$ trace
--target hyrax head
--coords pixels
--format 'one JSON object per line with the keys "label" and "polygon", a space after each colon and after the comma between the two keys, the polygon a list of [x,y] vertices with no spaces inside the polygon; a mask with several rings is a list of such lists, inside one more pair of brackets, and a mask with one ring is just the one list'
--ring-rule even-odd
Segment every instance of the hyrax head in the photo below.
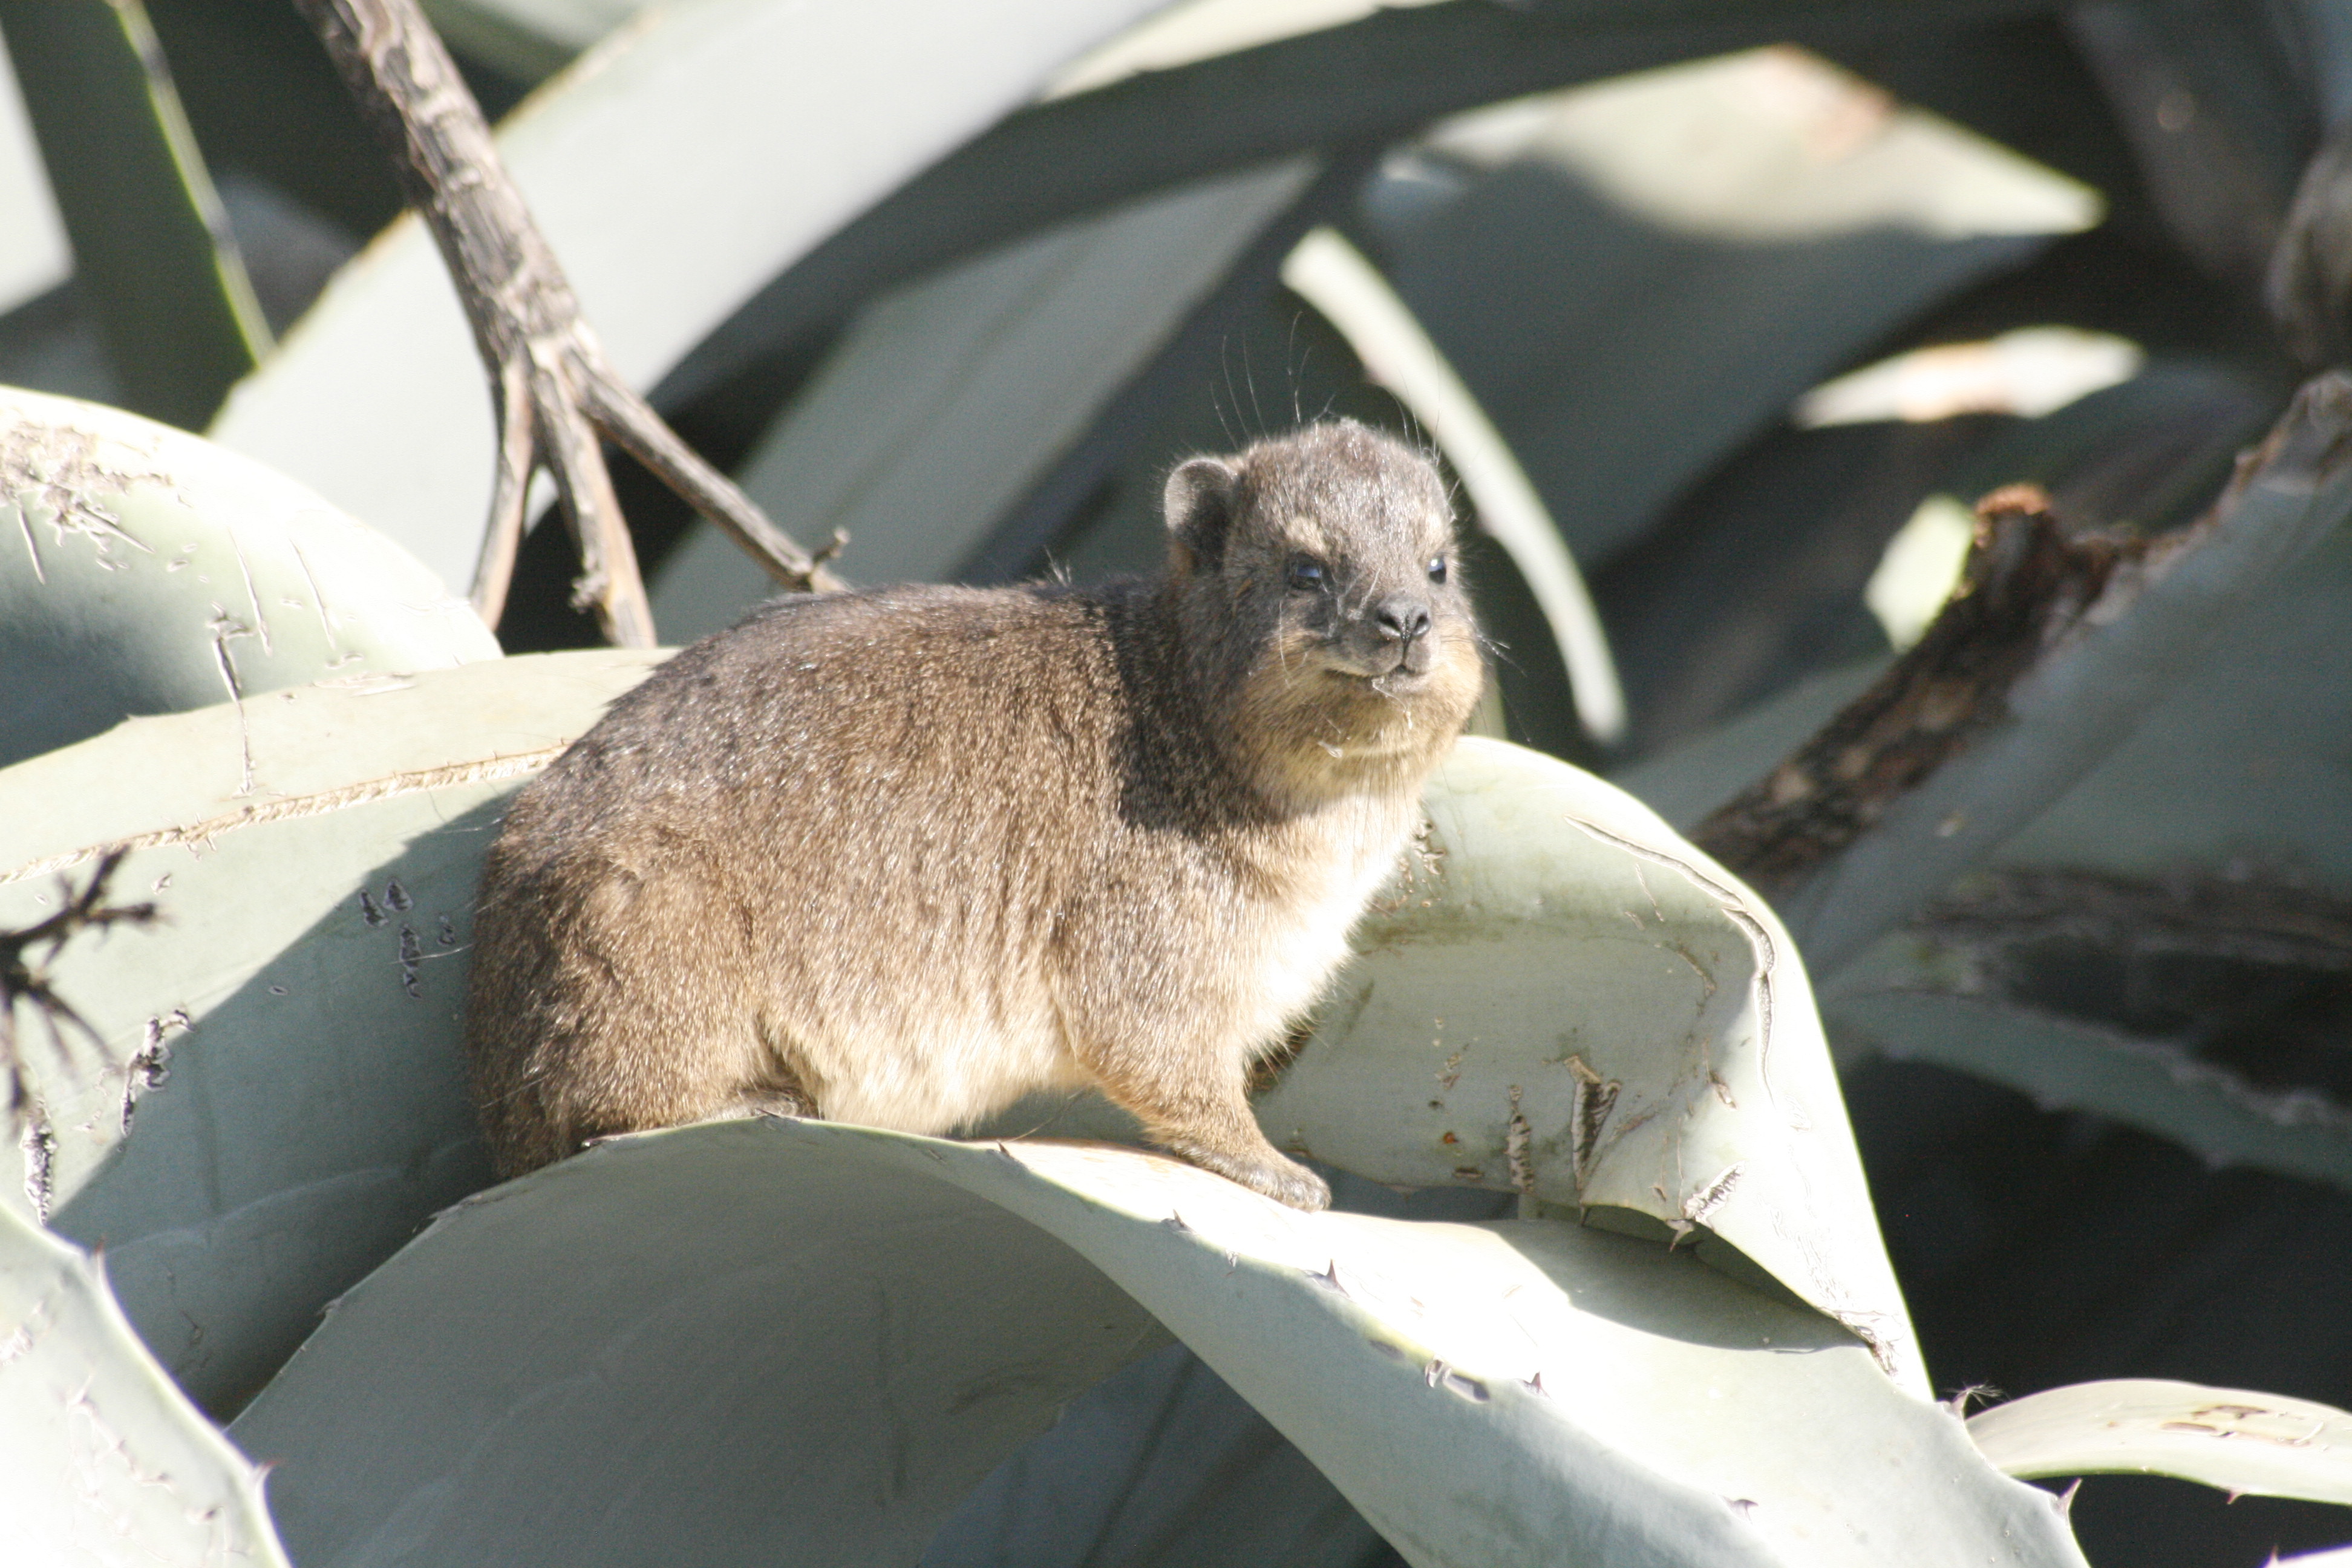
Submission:
{"label": "hyrax head", "polygon": [[1429,460],[1391,437],[1344,419],[1258,443],[1233,458],[1196,458],[1178,467],[1165,487],[1171,569],[1193,669],[1224,698],[1249,710],[1255,721],[1334,758],[1442,750],[1462,727],[1484,681],[1475,619],[1457,569],[1454,516],[1444,482]]}

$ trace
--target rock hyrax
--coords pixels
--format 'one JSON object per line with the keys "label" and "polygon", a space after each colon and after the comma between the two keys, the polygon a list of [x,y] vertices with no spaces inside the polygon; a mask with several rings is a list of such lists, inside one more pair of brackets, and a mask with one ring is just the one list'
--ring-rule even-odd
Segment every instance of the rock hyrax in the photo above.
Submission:
{"label": "rock hyrax", "polygon": [[484,867],[466,1033],[473,1085],[494,1159],[507,1176],[562,1158],[599,1135],[771,1110],[932,1134],[962,1128],[1038,1089],[1099,1089],[1171,1152],[1296,1207],[1323,1206],[1325,1184],[1268,1143],[1244,1100],[1245,1074],[1313,1002],[1347,952],[1347,931],[1401,856],[1426,776],[1460,731],[1483,684],[1476,629],[1458,577],[1449,497],[1432,464],[1391,437],[1343,421],[1180,466],[1165,485],[1169,564],[1160,579],[986,590],[919,585],[781,599],[679,653],[630,692],[513,803]]}

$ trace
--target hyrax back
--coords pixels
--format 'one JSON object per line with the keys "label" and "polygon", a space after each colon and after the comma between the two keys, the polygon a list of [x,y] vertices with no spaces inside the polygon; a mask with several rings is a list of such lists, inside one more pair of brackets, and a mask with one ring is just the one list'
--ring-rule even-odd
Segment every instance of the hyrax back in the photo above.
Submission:
{"label": "hyrax back", "polygon": [[1264,1139],[1243,1097],[1247,1068],[1317,997],[1416,818],[1419,788],[1469,713],[1483,679],[1471,612],[1454,575],[1450,507],[1431,465],[1390,437],[1343,421],[1180,467],[1167,484],[1167,574],[1087,589],[907,587],[780,600],[664,664],[515,800],[484,869],[466,1036],[474,1088],[494,1157],[509,1176],[558,1159],[604,1134],[770,1108],[925,1133],[954,1131],[1042,1088],[1098,1088],[1173,1153],[1297,1207],[1328,1202],[1324,1184]]}

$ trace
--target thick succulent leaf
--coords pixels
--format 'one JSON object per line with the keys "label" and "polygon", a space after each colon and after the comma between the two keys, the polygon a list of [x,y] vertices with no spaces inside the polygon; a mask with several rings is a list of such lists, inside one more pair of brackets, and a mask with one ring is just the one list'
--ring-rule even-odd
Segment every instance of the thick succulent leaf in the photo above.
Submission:
{"label": "thick succulent leaf", "polygon": [[1990,1408],[1969,1419],[1967,1432],[1988,1459],[2008,1474],[2027,1478],[2125,1472],[2166,1475],[2201,1482],[2228,1491],[2352,1505],[2352,1414],[2315,1402],[2168,1380],[2135,1379],[2090,1382],[2034,1394]]}
{"label": "thick succulent leaf", "polygon": [[[1297,159],[1272,168],[1213,180],[1024,240],[895,292],[866,310],[747,460],[740,480],[782,528],[798,539],[821,542],[839,528],[850,536],[840,563],[844,574],[866,582],[949,579],[1088,429],[1106,405],[1160,351],[1265,228],[1280,220],[1315,174],[1312,163]],[[654,611],[666,637],[682,642],[728,626],[773,589],[764,574],[713,527],[699,523],[654,584]]]}
{"label": "thick succulent leaf", "polygon": [[72,256],[16,82],[5,38],[0,38],[0,313],[5,313],[67,280],[72,270]]}
{"label": "thick succulent leaf", "polygon": [[279,1465],[272,1497],[280,1529],[306,1568],[356,1563],[611,1563],[772,1557],[834,1564],[910,1563],[953,1504],[1006,1453],[1051,1423],[1057,1408],[1158,1337],[1148,1315],[1061,1243],[967,1192],[861,1157],[862,1147],[740,1122],[604,1148],[466,1204],[339,1302],[320,1330],[238,1421],[239,1442]]}
{"label": "thick succulent leaf", "polygon": [[104,1245],[123,1306],[171,1372],[208,1407],[232,1409],[299,1343],[323,1303],[394,1249],[430,1212],[480,1186],[488,1174],[463,1086],[457,1038],[474,880],[498,805],[649,668],[655,656],[599,650],[290,689],[244,704],[134,721],[94,740],[0,771],[0,926],[29,925],[106,846],[130,846],[114,893],[155,900],[160,922],[74,940],[52,966],[56,990],[91,1024],[96,1044],[68,1032],[64,1054],[19,1017],[37,1121],[23,1179],[0,1190],[86,1247]]}
{"label": "thick succulent leaf", "polygon": [[[498,658],[498,643],[470,609],[399,548],[278,473],[200,438],[112,408],[14,389],[0,389],[0,766],[99,733],[127,716],[208,706],[327,677],[349,679]],[[236,789],[243,771],[234,755],[223,788]],[[19,818],[0,833],[23,833],[32,825]]]}
{"label": "thick succulent leaf", "polygon": [[2093,1023],[1942,990],[1915,989],[1939,969],[1933,953],[1913,953],[1918,943],[1898,940],[1853,967],[1822,1004],[1843,1047],[1871,1047],[1897,1059],[1924,1061],[1965,1071],[2023,1090],[2040,1107],[2089,1111],[2168,1139],[2216,1165],[2246,1165],[2352,1188],[2352,1110],[2316,1090],[2255,1087],[2235,1072],[2199,1060],[2182,1041],[2143,1038]]}
{"label": "thick succulent leaf", "polygon": [[835,320],[876,292],[1019,235],[1209,174],[1336,147],[1374,145],[1412,135],[1442,116],[1538,91],[1769,44],[1813,44],[1846,58],[1865,57],[1885,35],[1934,27],[1971,14],[1970,0],[1772,4],[1738,0],[1502,5],[1474,0],[1410,5],[1265,5],[1177,6],[1075,64],[1052,85],[1057,97],[1005,118],[826,238],[753,298],[726,331],[702,343],[665,388],[682,398],[716,384],[769,346]]}
{"label": "thick succulent leaf", "polygon": [[15,69],[72,247],[80,298],[95,316],[131,406],[193,429],[213,416],[229,388],[270,346],[270,334],[140,0],[0,0]]}
{"label": "thick succulent leaf", "polygon": [[1139,1152],[1098,1146],[955,1144],[828,1123],[745,1121],[620,1140],[457,1208],[344,1300],[234,1430],[249,1450],[280,1462],[272,1486],[282,1530],[306,1563],[451,1561],[585,1563],[779,1549],[840,1564],[906,1561],[964,1488],[1076,1385],[1135,1345],[1150,1310],[1277,1425],[1416,1565],[1879,1563],[1894,1542],[1916,1563],[2081,1563],[2053,1501],[1985,1466],[1947,1410],[1898,1391],[1836,1325],[1660,1246],[1549,1220],[1465,1226],[1290,1212],[1209,1174]]}
{"label": "thick succulent leaf", "polygon": [[[2339,527],[2293,571],[2278,574],[2126,739],[2077,784],[1989,857],[1985,871],[1995,879],[2059,874],[2152,887],[2276,888],[2352,900],[2352,767],[2340,741],[2352,728],[2352,531]],[[2065,1017],[2006,999],[1932,930],[1896,931],[1876,943],[1824,985],[1822,1006],[1839,1039],[1975,1073],[2024,1090],[2044,1104],[2089,1110],[2172,1140],[2215,1163],[2241,1164],[2352,1187],[2352,1108],[2321,1084],[2257,1083],[2229,1063],[2199,1056],[2195,1039],[2126,1030],[2115,1022]]]}
{"label": "thick succulent leaf", "polygon": [[1770,909],[1632,797],[1576,768],[1502,742],[1465,738],[1439,770],[1423,799],[1431,826],[1403,880],[1381,898],[1355,937],[1360,955],[1338,980],[1313,1036],[1257,1110],[1271,1136],[1350,1170],[1403,1186],[1461,1184],[1519,1190],[1547,1203],[1633,1209],[1677,1232],[1709,1232],[1872,1344],[1893,1374],[1923,1397],[1927,1389],[1797,952]]}
{"label": "thick succulent leaf", "polygon": [[262,1475],[200,1414],[146,1351],[117,1306],[94,1259],[4,1208],[0,1212],[0,1516],[5,1516],[10,1560],[60,1567],[152,1562],[199,1568],[233,1564],[286,1565],[262,1496]]}
{"label": "thick succulent leaf", "polygon": [[2082,631],[2053,650],[2010,694],[2006,720],[1886,809],[1876,823],[1786,898],[1779,907],[1816,967],[1831,973],[2053,805],[2129,737],[2149,713],[2195,676],[2222,635],[2291,563],[2308,556],[2352,517],[2352,469],[2341,454],[2344,432],[2352,419],[2352,382],[2332,373],[2306,385],[2231,502],[2228,500],[2189,546],[2155,556],[2126,585],[2137,591],[2112,612],[2090,614]]}
{"label": "thick succulent leaf", "polygon": [[[500,134],[499,150],[620,372],[642,385],[650,382],[794,256],[912,173],[1024,99],[1054,67],[1154,7],[1160,0],[1023,0],[981,7],[957,0],[905,0],[854,5],[711,0],[656,14],[591,54],[511,118]],[[428,235],[409,215],[344,270],[269,363],[238,387],[213,429],[217,438],[296,476],[392,535],[448,581],[470,580],[486,516],[495,459],[488,396],[469,334]]]}
{"label": "thick succulent leaf", "polygon": [[425,12],[452,48],[518,79],[533,83],[551,76],[643,8],[644,0],[422,0]]}
{"label": "thick succulent leaf", "polygon": [[[2294,880],[2352,899],[2352,762],[2340,741],[2352,731],[2352,529],[2339,520],[2292,569],[2273,575],[2141,722],[2099,765],[1994,852],[1990,862],[1999,868],[2089,866],[2126,877],[2156,879],[2185,872],[2227,877],[2232,863],[2280,872]],[[2352,509],[2352,484],[2337,474],[2313,505]]]}
{"label": "thick succulent leaf", "polygon": [[1527,468],[1587,572],[1642,534],[1668,502],[1787,410],[1798,396],[1943,297],[2032,258],[2053,235],[2088,227],[2100,212],[2096,194],[1921,110],[1888,108],[1878,90],[1793,50],[1771,49],[1675,67],[1459,117],[1420,143],[1433,195],[1387,217],[1391,279]]}

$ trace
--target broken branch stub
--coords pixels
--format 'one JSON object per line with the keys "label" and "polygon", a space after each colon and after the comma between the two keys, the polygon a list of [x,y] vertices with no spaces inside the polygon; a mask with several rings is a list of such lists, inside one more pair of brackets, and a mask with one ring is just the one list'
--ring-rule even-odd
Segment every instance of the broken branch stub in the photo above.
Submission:
{"label": "broken branch stub", "polygon": [[651,647],[655,640],[651,610],[599,445],[607,437],[633,455],[792,589],[821,591],[841,585],[719,473],[694,454],[620,377],[584,320],[570,284],[498,156],[487,121],[415,0],[297,0],[392,159],[404,189],[436,237],[488,372],[500,433],[490,517],[472,595],[478,613],[495,626],[507,594],[533,473],[551,473],[581,552],[583,573],[572,595],[576,607],[595,607],[607,639],[625,647]]}
{"label": "broken branch stub", "polygon": [[1780,767],[1704,824],[1694,837],[1738,872],[1765,883],[1818,974],[1832,973],[2039,815],[2132,732],[2145,715],[2193,672],[2212,638],[2285,566],[2352,517],[2352,379],[2333,371],[2307,382],[2263,442],[2242,457],[2229,486],[2198,524],[2133,551],[2114,542],[2028,547],[2017,561],[2040,566],[2015,577],[1994,571],[2019,597],[2007,613],[1984,614],[1982,575],[2003,557],[1998,542],[1971,564],[1969,586],[1948,606],[1917,649]]}
{"label": "broken branch stub", "polygon": [[2140,558],[2145,544],[2116,534],[2068,534],[2053,514],[2048,496],[2033,485],[2014,485],[1987,495],[1978,505],[1975,534],[1958,584],[1925,637],[1775,770],[1717,809],[1692,834],[1696,842],[1769,894],[1790,889],[1868,830],[1885,810],[2003,717],[2008,694],[2044,652],[2061,643],[2095,605],[2118,565]]}

